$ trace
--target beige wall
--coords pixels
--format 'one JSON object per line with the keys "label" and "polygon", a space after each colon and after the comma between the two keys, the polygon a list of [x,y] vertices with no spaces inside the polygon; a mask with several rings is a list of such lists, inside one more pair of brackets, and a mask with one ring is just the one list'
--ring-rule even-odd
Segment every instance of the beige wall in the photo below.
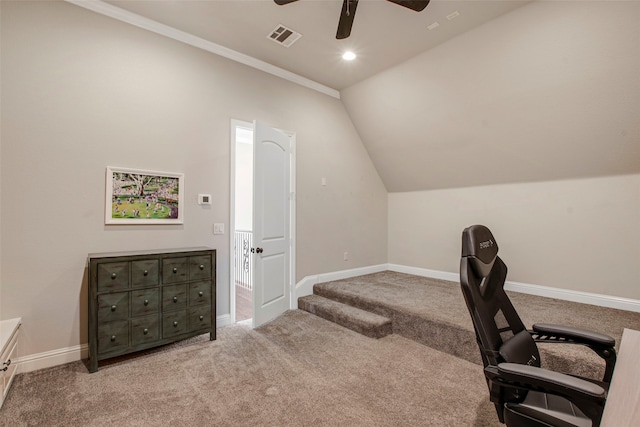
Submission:
{"label": "beige wall", "polygon": [[235,160],[235,228],[238,230],[252,230],[253,210],[253,145],[250,143],[236,143]]}
{"label": "beige wall", "polygon": [[454,189],[389,194],[389,262],[397,264],[453,273],[458,273],[461,248],[461,233],[465,227],[475,224],[484,224],[492,230],[500,249],[500,255],[509,268],[508,280],[518,282],[640,300],[640,261],[640,174],[623,176],[520,184],[510,184]]}
{"label": "beige wall", "polygon": [[[4,320],[2,306],[3,297],[2,296],[2,261],[2,245],[0,244],[0,320]],[[0,133],[0,190],[2,187],[2,138]],[[0,192],[0,225],[2,225],[2,198]],[[2,85],[0,85],[0,100],[3,98],[2,93]],[[0,243],[2,241],[2,227],[0,226]],[[0,23],[2,18],[2,9],[0,6]],[[1,71],[2,71],[0,66],[0,80],[1,78]],[[0,117],[2,113],[0,105]],[[0,37],[0,39],[0,45],[2,42]]]}
{"label": "beige wall", "polygon": [[389,192],[415,191],[517,182],[531,182],[640,173],[640,56],[638,45],[640,38],[640,1],[535,1],[450,40],[399,65],[342,91],[342,99]]}
{"label": "beige wall", "polygon": [[[213,222],[229,223],[230,119],[257,120],[297,133],[297,279],[310,275],[386,262],[387,193],[340,101],[267,74],[66,3],[56,2],[2,2],[2,152],[2,241],[2,317],[23,316],[22,351],[27,355],[74,346],[87,342],[87,300],[86,255],[91,252],[209,245],[218,249],[218,315],[229,313],[228,228],[225,236],[212,235]],[[104,226],[105,169],[106,165],[185,173],[186,212],[183,226]],[[213,207],[204,209],[196,204],[197,193],[212,193]],[[342,260],[344,250],[354,254],[348,263]],[[321,187],[321,177],[327,177],[328,186]]]}
{"label": "beige wall", "polygon": [[493,229],[510,272],[509,280],[537,285],[639,299],[640,255],[640,194],[640,57],[637,44],[640,39],[640,2],[610,1],[538,1],[519,8],[343,91],[341,96],[390,194],[389,199],[389,263],[457,273],[461,232],[465,226],[483,222]]}

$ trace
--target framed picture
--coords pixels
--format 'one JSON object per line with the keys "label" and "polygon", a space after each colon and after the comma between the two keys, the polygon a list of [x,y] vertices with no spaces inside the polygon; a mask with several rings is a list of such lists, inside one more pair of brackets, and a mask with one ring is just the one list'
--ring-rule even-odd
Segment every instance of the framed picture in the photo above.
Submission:
{"label": "framed picture", "polygon": [[183,224],[184,197],[184,175],[180,173],[161,172],[111,167],[107,166],[106,174],[105,224]]}

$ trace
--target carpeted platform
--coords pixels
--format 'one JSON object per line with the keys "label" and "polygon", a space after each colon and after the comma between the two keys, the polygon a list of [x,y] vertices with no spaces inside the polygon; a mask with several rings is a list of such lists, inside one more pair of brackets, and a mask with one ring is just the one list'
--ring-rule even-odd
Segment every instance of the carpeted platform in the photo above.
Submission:
{"label": "carpeted platform", "polygon": [[[314,285],[314,294],[335,301],[391,319],[393,333],[474,363],[481,364],[480,354],[476,343],[472,324],[458,283],[387,271],[336,281]],[[640,313],[619,310],[517,293],[509,292],[510,297],[524,323],[529,327],[534,323],[554,323],[594,330],[614,337],[618,345],[624,328],[640,329]],[[545,344],[540,346],[543,366],[548,368],[600,379],[604,371],[604,364],[598,356],[586,347],[575,345]],[[343,319],[341,325],[349,327],[348,322]],[[593,365],[600,366],[601,370],[594,370]]]}

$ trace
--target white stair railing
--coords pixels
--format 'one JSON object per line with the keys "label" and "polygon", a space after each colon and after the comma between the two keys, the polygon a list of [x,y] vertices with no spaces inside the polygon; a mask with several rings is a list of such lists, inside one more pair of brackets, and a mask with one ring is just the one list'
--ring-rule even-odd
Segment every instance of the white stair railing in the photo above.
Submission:
{"label": "white stair railing", "polygon": [[249,290],[252,290],[252,279],[251,258],[252,236],[252,231],[242,230],[236,230],[234,240],[235,238],[235,273],[236,285]]}

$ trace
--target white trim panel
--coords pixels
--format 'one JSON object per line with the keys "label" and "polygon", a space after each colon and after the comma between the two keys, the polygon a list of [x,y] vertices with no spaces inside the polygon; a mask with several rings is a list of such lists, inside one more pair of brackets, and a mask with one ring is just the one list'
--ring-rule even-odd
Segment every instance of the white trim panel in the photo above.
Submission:
{"label": "white trim panel", "polygon": [[193,35],[117,7],[99,0],[64,0],[67,2],[103,15],[167,37],[237,62],[322,93],[340,99],[340,93],[336,90],[296,74],[263,61]]}

